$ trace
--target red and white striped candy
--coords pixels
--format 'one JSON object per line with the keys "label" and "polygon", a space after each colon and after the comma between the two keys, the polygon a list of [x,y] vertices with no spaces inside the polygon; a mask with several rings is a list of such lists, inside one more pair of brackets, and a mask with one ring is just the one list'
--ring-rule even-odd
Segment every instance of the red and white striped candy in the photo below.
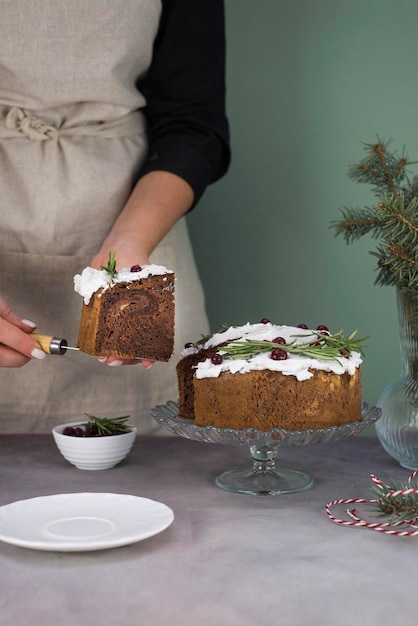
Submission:
{"label": "red and white striped candy", "polygon": [[[368,500],[361,498],[355,498],[353,499],[345,499],[333,500],[326,505],[326,512],[331,521],[341,525],[350,526],[356,526],[370,529],[375,531],[392,535],[403,536],[413,536],[418,535],[418,527],[415,523],[418,518],[409,521],[387,522],[376,522],[374,523],[363,520],[358,516],[355,508],[346,510],[349,520],[335,517],[330,511],[333,506],[344,504],[367,504],[380,502],[375,499]],[[384,484],[372,474],[371,479],[382,491],[386,497],[392,497],[405,496],[414,493],[418,493],[418,488],[409,488],[401,490],[394,490],[389,486]],[[418,473],[416,469],[409,477],[407,482],[411,483],[414,478]],[[411,530],[413,528],[417,530]]]}

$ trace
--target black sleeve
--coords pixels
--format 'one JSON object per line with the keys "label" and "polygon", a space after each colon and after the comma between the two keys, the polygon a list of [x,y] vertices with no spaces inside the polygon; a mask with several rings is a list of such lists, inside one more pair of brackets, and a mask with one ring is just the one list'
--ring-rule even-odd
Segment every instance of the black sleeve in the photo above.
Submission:
{"label": "black sleeve", "polygon": [[177,174],[190,184],[195,194],[194,205],[199,200],[207,185],[223,176],[228,169],[230,158],[229,131],[225,108],[225,25],[223,0],[163,0],[160,24],[154,47],[153,59],[147,74],[138,85],[146,99],[145,113],[148,126],[149,150],[148,158],[140,172],[139,177],[151,171],[162,170]]}

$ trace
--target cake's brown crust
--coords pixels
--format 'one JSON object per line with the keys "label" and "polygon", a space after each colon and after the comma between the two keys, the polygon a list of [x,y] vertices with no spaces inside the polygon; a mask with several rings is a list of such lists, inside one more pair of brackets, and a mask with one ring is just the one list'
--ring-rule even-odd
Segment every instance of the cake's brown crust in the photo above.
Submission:
{"label": "cake's brown crust", "polygon": [[221,428],[241,429],[252,428],[263,431],[279,428],[292,431],[299,430],[326,428],[356,421],[361,421],[361,385],[360,368],[352,375],[345,373],[341,375],[315,370],[311,379],[299,382],[296,377],[267,370],[255,371],[243,374],[232,374],[226,371],[216,378],[194,379],[194,417],[196,425],[205,426],[209,425]]}
{"label": "cake's brown crust", "polygon": [[199,352],[186,356],[179,361],[176,365],[179,394],[179,413],[183,418],[190,419],[194,419],[194,382],[195,368],[198,363],[213,355],[218,350],[217,346],[211,349],[201,350]]}
{"label": "cake's brown crust", "polygon": [[123,359],[137,358],[167,362],[173,352],[174,340],[174,273],[162,275],[153,275],[147,278],[129,283],[118,283],[109,288],[98,290],[93,296],[88,305],[83,305],[79,329],[78,346],[83,352],[98,356],[116,356]]}

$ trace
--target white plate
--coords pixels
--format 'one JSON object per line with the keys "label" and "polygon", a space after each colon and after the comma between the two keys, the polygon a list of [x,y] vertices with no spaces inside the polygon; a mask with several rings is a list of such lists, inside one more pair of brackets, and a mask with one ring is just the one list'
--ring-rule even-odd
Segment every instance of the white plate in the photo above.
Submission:
{"label": "white plate", "polygon": [[145,539],[165,530],[173,522],[174,514],[170,508],[159,502],[146,498],[129,495],[109,493],[72,493],[39,497],[19,501],[0,507],[0,540],[15,545],[38,550],[57,551],[88,551],[112,548],[129,544]]}

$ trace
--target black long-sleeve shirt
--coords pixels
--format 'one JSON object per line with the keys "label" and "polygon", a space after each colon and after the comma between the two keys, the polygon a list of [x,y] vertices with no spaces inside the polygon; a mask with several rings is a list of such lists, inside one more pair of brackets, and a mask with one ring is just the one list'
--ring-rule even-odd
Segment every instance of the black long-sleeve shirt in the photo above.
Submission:
{"label": "black long-sleeve shirt", "polygon": [[194,206],[207,186],[224,175],[228,168],[230,159],[229,130],[225,109],[225,25],[223,0],[162,0],[162,13],[158,33],[154,44],[153,59],[147,75],[138,85],[145,97],[147,104],[144,111],[148,125],[149,151],[148,158],[140,172],[140,177],[151,171],[162,170],[177,174],[190,184],[195,194]]}

